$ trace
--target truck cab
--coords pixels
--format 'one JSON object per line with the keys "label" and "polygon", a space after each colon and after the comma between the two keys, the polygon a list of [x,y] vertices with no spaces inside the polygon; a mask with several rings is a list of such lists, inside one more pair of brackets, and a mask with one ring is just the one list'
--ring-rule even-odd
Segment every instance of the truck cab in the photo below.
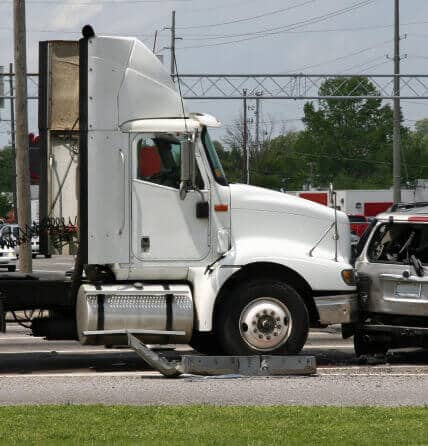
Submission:
{"label": "truck cab", "polygon": [[[79,221],[79,252],[70,292],[74,299],[77,337],[84,344],[118,344],[129,331],[150,343],[189,343],[202,352],[232,354],[286,354],[299,352],[306,342],[309,327],[353,322],[358,315],[354,274],[350,261],[350,235],[348,218],[344,213],[283,193],[242,184],[229,184],[209,134],[209,128],[221,125],[217,119],[207,114],[188,112],[175,84],[154,54],[137,39],[96,36],[91,27],[84,27],[84,37],[78,42],[42,42],[40,46],[40,130],[42,154],[41,219],[60,218]],[[57,181],[59,171],[67,174],[62,182]],[[49,239],[40,242],[49,252]],[[68,161],[63,153],[72,153]]]}

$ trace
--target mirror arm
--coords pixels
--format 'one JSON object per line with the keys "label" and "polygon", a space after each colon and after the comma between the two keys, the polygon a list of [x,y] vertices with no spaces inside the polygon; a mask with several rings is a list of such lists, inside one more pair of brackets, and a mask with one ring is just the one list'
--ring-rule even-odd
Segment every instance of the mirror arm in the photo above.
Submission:
{"label": "mirror arm", "polygon": [[189,190],[194,186],[195,182],[195,172],[196,168],[195,161],[195,142],[190,138],[182,143],[181,158],[181,179],[179,193],[181,200],[184,200]]}

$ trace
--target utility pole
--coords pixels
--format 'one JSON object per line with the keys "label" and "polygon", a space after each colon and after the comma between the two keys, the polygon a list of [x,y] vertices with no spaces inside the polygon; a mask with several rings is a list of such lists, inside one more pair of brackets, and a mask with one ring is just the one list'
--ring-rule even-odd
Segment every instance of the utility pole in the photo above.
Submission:
{"label": "utility pole", "polygon": [[259,152],[260,150],[260,97],[262,93],[263,92],[259,91],[255,93],[257,97],[256,100],[256,108],[255,112],[256,118],[256,127],[255,132],[256,146],[256,151]]}
{"label": "utility pole", "polygon": [[26,56],[26,37],[25,14],[25,0],[14,0],[14,50],[15,72],[16,110],[16,159],[18,211],[20,245],[19,268],[21,272],[32,273],[31,234],[28,234],[28,230],[31,226],[30,188],[29,173],[28,127],[27,101]]}
{"label": "utility pole", "polygon": [[243,178],[247,185],[250,183],[249,164],[249,159],[248,138],[248,133],[247,110],[247,90],[243,88]]}
{"label": "utility pole", "polygon": [[17,209],[16,180],[16,158],[15,135],[15,119],[14,102],[13,95],[14,97],[13,78],[13,65],[11,62],[9,65],[9,80],[10,102],[10,117],[11,139],[11,144],[13,152],[12,175],[12,184],[13,200],[14,216],[16,221],[18,222]]}
{"label": "utility pole", "polygon": [[397,203],[401,202],[401,155],[400,132],[400,80],[399,76],[400,72],[400,47],[399,24],[399,0],[394,0],[394,22],[395,20],[394,29],[394,97],[395,95],[393,111],[393,202]]}
{"label": "utility pole", "polygon": [[175,50],[176,34],[176,30],[175,17],[176,11],[174,10],[172,11],[171,32],[170,54],[170,70],[171,76],[174,80],[175,70]]}

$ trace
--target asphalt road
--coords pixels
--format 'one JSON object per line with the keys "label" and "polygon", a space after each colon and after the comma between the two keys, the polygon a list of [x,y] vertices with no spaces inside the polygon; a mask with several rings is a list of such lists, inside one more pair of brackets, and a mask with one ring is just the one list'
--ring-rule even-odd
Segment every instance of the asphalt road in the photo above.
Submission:
{"label": "asphalt road", "polygon": [[54,256],[50,259],[46,259],[41,256],[39,256],[33,260],[33,272],[55,272],[68,271],[74,267],[74,256],[57,255],[59,256]]}
{"label": "asphalt road", "polygon": [[[343,340],[335,327],[325,330],[312,331],[303,353],[317,356],[318,374],[310,377],[297,377],[253,378],[232,376],[214,377],[183,376],[177,379],[167,379],[150,369],[133,351],[126,349],[106,349],[97,346],[85,347],[71,341],[49,341],[29,336],[29,330],[10,323],[7,334],[0,334],[0,404],[93,404],[172,404],[261,405],[281,404],[294,405],[378,405],[391,406],[428,404],[428,352],[413,350],[390,352],[386,359],[358,360],[354,356],[352,340]],[[57,256],[51,259],[35,259],[34,271],[65,271],[72,267],[73,261],[71,257]],[[166,356],[177,359],[182,353],[191,354],[190,347],[181,346],[174,350],[165,351]]]}
{"label": "asphalt road", "polygon": [[[313,332],[303,354],[313,354],[317,357],[318,374],[310,377],[250,378],[232,376],[214,377],[183,376],[177,379],[168,379],[151,370],[132,351],[125,349],[105,349],[101,347],[84,347],[75,342],[64,341],[50,342],[29,336],[27,331],[12,325],[7,334],[0,336],[0,405],[17,404],[167,404],[268,405],[272,404],[321,405],[380,405],[391,406],[428,404],[428,359],[425,352],[397,352],[388,358],[389,362],[376,365],[358,364],[349,341],[342,341],[337,333]],[[180,353],[191,353],[185,345],[178,350],[167,352],[167,356],[176,358]]]}

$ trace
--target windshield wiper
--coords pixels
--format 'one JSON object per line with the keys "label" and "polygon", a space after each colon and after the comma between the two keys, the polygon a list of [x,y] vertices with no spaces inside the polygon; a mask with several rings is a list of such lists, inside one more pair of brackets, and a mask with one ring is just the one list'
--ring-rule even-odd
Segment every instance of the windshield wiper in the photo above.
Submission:
{"label": "windshield wiper", "polygon": [[414,268],[417,275],[417,276],[422,277],[424,276],[424,268],[421,261],[414,255],[411,255],[409,261],[410,259],[410,263]]}

